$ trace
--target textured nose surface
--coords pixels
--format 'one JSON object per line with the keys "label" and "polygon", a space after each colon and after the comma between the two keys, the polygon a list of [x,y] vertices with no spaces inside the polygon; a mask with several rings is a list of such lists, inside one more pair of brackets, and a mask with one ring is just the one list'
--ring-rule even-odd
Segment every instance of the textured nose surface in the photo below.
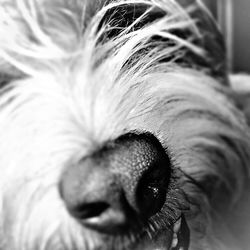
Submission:
{"label": "textured nose surface", "polygon": [[70,214],[86,226],[107,233],[114,233],[127,227],[132,224],[135,218],[146,219],[158,212],[162,207],[166,198],[166,193],[171,175],[170,160],[158,140],[152,135],[148,133],[140,134],[129,133],[105,144],[105,146],[93,154],[83,159],[76,164],[67,168],[62,175],[59,188],[61,196]]}

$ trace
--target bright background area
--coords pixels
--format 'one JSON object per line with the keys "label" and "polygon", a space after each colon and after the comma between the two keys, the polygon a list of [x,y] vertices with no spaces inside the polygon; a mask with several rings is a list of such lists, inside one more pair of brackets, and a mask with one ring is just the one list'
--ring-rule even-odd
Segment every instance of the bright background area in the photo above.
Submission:
{"label": "bright background area", "polygon": [[227,39],[227,44],[229,48],[229,57],[232,61],[232,70],[235,72],[246,72],[250,73],[250,0],[203,0],[209,7],[217,18]]}
{"label": "bright background area", "polygon": [[234,69],[237,71],[248,71],[250,74],[250,0],[234,0]]}

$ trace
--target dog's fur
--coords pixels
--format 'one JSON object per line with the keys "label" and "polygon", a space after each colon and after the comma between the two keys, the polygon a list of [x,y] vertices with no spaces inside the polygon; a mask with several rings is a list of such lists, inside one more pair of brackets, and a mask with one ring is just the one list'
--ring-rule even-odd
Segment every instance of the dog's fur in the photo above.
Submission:
{"label": "dog's fur", "polygon": [[[189,203],[189,209],[184,211],[191,233],[191,249],[209,250],[222,249],[247,249],[250,227],[248,211],[250,204],[247,204],[249,175],[250,141],[247,112],[248,87],[245,83],[241,88],[242,77],[228,77],[223,40],[209,13],[199,1],[161,0],[120,0],[111,2],[87,0],[0,0],[0,59],[1,87],[0,110],[0,250],[87,250],[106,249],[103,238],[78,224],[69,214],[58,192],[58,184],[62,171],[75,160],[85,156],[108,141],[112,140],[129,131],[148,131],[155,135],[168,151],[174,169],[178,169],[178,188]],[[119,241],[113,241],[109,248],[118,249]],[[244,77],[244,83],[248,82],[248,77]],[[121,8],[126,11],[121,15]],[[127,18],[124,13],[130,13]],[[182,207],[175,207],[176,211]]]}

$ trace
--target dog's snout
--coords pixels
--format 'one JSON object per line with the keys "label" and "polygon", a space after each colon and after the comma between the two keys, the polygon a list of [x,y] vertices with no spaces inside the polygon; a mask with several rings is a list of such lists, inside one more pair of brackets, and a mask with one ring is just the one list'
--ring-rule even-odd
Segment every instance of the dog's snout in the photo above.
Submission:
{"label": "dog's snout", "polygon": [[64,201],[69,212],[84,225],[93,229],[107,233],[115,233],[131,225],[136,219],[140,220],[147,219],[158,212],[162,207],[165,202],[166,196],[166,192],[170,179],[171,172],[170,161],[159,141],[152,135],[148,133],[141,134],[129,133],[107,143],[100,149],[91,155],[83,159],[76,164],[67,168],[62,175],[59,188],[61,196]]}

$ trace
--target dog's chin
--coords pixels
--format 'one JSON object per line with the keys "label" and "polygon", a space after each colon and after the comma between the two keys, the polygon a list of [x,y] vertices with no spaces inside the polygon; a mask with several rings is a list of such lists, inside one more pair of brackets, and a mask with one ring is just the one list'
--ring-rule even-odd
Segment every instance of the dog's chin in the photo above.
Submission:
{"label": "dog's chin", "polygon": [[[7,242],[4,241],[2,250],[18,250],[22,249],[29,250],[96,250],[188,250],[190,236],[189,229],[184,216],[182,215],[172,226],[166,225],[160,225],[152,224],[142,228],[136,232],[128,231],[122,233],[112,234],[106,234],[85,228],[84,226],[73,220],[68,220],[68,223],[60,223],[61,226],[56,228],[54,232],[52,232],[55,225],[51,222],[53,225],[42,231],[32,223],[32,230],[27,228],[27,226],[31,224],[26,224],[26,228],[21,232],[16,235],[14,241],[9,239],[9,235],[3,232]],[[39,222],[39,217],[37,222],[41,226]]]}
{"label": "dog's chin", "polygon": [[[123,236],[115,236],[120,243],[116,244],[116,239],[110,239],[105,241],[105,247],[98,247],[93,250],[108,250],[106,249],[113,250],[187,250],[189,245],[189,230],[186,222],[183,216],[177,220],[171,228],[166,229],[155,232],[149,232],[150,230],[144,233],[138,237],[131,237],[131,239],[120,241]],[[91,250],[93,249],[88,249]]]}

